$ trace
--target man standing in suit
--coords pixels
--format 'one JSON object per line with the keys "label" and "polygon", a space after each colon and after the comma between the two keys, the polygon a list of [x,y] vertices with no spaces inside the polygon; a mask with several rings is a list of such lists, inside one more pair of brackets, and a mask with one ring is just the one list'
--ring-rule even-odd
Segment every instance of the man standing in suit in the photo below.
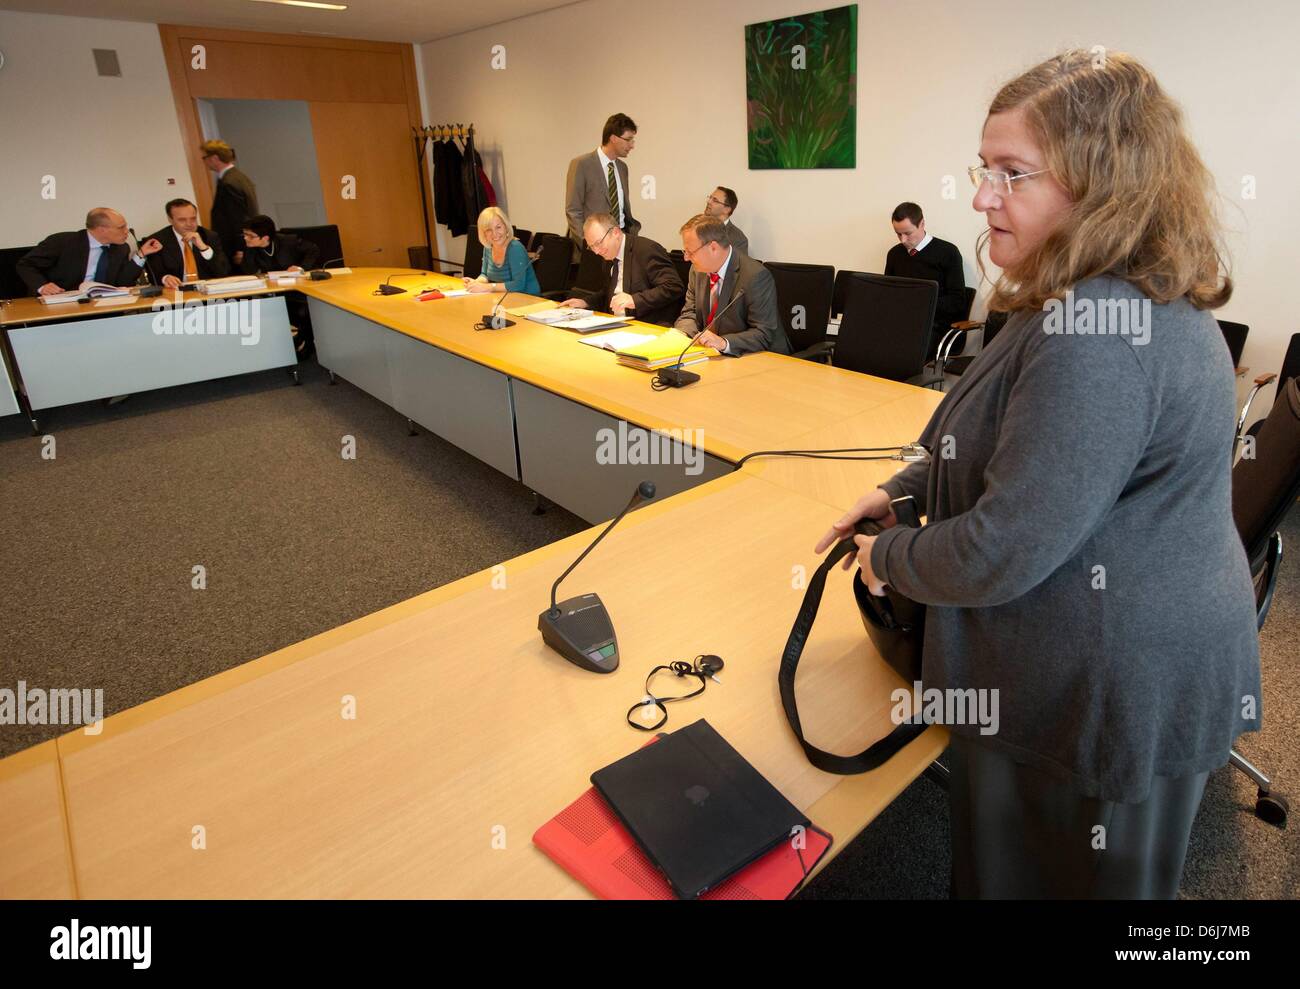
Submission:
{"label": "man standing in suit", "polygon": [[730,246],[724,224],[706,213],[690,218],[681,228],[684,256],[691,261],[693,268],[688,283],[685,305],[674,326],[700,344],[716,349],[719,353],[737,355],[766,350],[784,354],[790,353],[789,343],[778,315],[775,283],[772,276],[762,264]]}
{"label": "man standing in suit", "polygon": [[731,221],[731,217],[739,201],[734,190],[724,187],[718,187],[706,198],[705,213],[723,222],[728,234],[728,243],[742,253],[749,254],[749,243],[745,234]]}
{"label": "man standing in suit", "polygon": [[230,273],[229,262],[219,237],[216,233],[200,226],[196,205],[185,199],[173,199],[164,206],[171,224],[154,233],[151,239],[161,243],[162,249],[149,259],[148,264],[154,278],[167,288],[173,288],[202,279],[221,277]]}
{"label": "man standing in suit", "polygon": [[87,280],[123,287],[133,286],[139,281],[144,258],[162,249],[161,243],[152,239],[140,245],[141,254],[133,254],[126,242],[130,231],[123,214],[106,207],[98,207],[88,212],[83,230],[51,234],[16,263],[16,271],[34,295],[51,295],[76,289]]}
{"label": "man standing in suit", "polygon": [[939,291],[933,329],[928,350],[929,357],[933,358],[938,342],[954,323],[966,319],[965,285],[961,253],[954,244],[938,239],[927,233],[921,208],[915,203],[905,202],[898,205],[891,216],[891,221],[899,243],[889,250],[885,264],[884,275],[929,280],[938,283]]}
{"label": "man standing in suit", "polygon": [[605,262],[604,283],[600,289],[573,288],[574,297],[564,302],[566,306],[583,307],[620,316],[627,315],[644,322],[670,326],[679,312],[684,288],[670,257],[662,245],[636,233],[624,234],[609,213],[596,213],[587,218],[584,225],[585,246]]}
{"label": "man standing in suit", "polygon": [[640,222],[634,219],[630,206],[629,171],[625,159],[635,145],[637,129],[635,123],[626,114],[616,113],[607,120],[603,128],[601,145],[594,151],[577,157],[570,162],[567,180],[566,209],[570,237],[581,247],[583,240],[583,228],[588,216],[604,212],[614,217],[617,225],[625,232],[636,233],[642,228]]}
{"label": "man standing in suit", "polygon": [[217,177],[211,212],[210,225],[226,249],[233,265],[241,264],[243,253],[242,224],[259,212],[255,186],[250,178],[234,165],[234,151],[225,141],[211,140],[200,145],[202,161]]}

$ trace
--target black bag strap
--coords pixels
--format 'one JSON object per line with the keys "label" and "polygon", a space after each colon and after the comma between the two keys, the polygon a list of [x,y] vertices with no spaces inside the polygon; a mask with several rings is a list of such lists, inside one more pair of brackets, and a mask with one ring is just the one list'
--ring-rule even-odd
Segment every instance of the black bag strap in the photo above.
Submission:
{"label": "black bag strap", "polygon": [[[861,753],[853,756],[837,755],[815,747],[805,739],[798,714],[795,693],[795,677],[799,662],[819,607],[829,572],[847,556],[857,552],[858,548],[851,535],[835,546],[826,557],[811,579],[782,656],[778,682],[785,714],[810,763],[820,770],[840,775],[858,774],[877,768],[925,731],[928,726],[917,715],[914,721],[905,722]],[[863,534],[873,534],[869,529]]]}

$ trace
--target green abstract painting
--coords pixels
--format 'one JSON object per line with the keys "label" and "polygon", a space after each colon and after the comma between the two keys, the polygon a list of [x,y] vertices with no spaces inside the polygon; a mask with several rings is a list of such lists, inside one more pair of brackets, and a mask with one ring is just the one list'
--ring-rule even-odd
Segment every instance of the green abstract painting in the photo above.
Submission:
{"label": "green abstract painting", "polygon": [[745,26],[748,154],[750,169],[792,169],[853,168],[856,164],[856,70],[857,4]]}

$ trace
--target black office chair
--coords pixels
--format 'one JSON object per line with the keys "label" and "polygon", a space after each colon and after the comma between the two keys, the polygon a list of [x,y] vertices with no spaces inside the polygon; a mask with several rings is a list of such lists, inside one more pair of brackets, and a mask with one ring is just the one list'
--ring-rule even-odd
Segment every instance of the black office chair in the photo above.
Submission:
{"label": "black office chair", "polygon": [[326,224],[306,227],[290,227],[282,228],[282,232],[292,234],[314,244],[319,249],[318,267],[346,267],[338,226],[334,224]]}
{"label": "black office chair", "polygon": [[[1268,384],[1277,381],[1277,389],[1275,395],[1275,403],[1282,395],[1288,381],[1300,377],[1300,333],[1293,334],[1283,359],[1280,371],[1276,373],[1267,372],[1257,376],[1238,417],[1236,434],[1239,439],[1243,436],[1243,429],[1249,416],[1250,409],[1259,391]],[[1255,436],[1265,420],[1261,419],[1244,432],[1245,436]]]}
{"label": "black office chair", "polygon": [[32,247],[19,247],[15,248],[0,249],[0,299],[14,299],[32,296],[26,284],[17,274],[16,265],[19,260],[33,249]]}
{"label": "black office chair", "polygon": [[927,353],[938,297],[938,284],[932,281],[853,272],[844,282],[843,314],[833,356],[835,366],[899,381],[907,381],[922,375],[927,359]]}
{"label": "black office chair", "polygon": [[[1282,546],[1279,528],[1300,495],[1300,378],[1293,377],[1280,388],[1277,400],[1256,434],[1255,456],[1240,459],[1232,470],[1232,502],[1233,518],[1246,550],[1255,587],[1258,628],[1263,627],[1273,598],[1282,554]],[[1271,782],[1265,774],[1233,749],[1230,755],[1231,764],[1252,779],[1258,787],[1255,814],[1267,822],[1285,828],[1289,807],[1285,797],[1271,792]]]}
{"label": "black office chair", "polygon": [[525,229],[514,227],[514,236],[524,247],[526,251],[531,249],[531,244],[533,237],[533,232]]}
{"label": "black office chair", "polygon": [[832,292],[831,314],[835,317],[841,317],[844,311],[844,302],[848,283],[854,276],[875,274],[867,272],[842,269],[836,272]]}
{"label": "black office chair", "polygon": [[1250,327],[1246,324],[1219,320],[1217,321],[1229,350],[1234,368],[1241,367],[1241,360]]}
{"label": "black office chair", "polygon": [[[692,269],[690,261],[685,258],[682,250],[678,249],[669,252],[670,258],[684,287],[688,285]],[[683,293],[683,306],[685,297]]]}
{"label": "black office chair", "polygon": [[601,295],[605,292],[610,274],[610,262],[585,247],[580,251],[578,265],[570,267],[570,276],[567,286],[553,291],[543,291],[543,296],[554,301],[563,301],[569,298],[584,298],[595,295]]}
{"label": "black office chair", "polygon": [[768,262],[764,265],[772,275],[776,285],[778,313],[790,344],[792,356],[829,364],[835,341],[828,338],[826,331],[831,309],[834,272],[833,266],[782,262]]}
{"label": "black office chair", "polygon": [[572,251],[572,242],[567,236],[553,233],[539,233],[540,242],[536,248],[539,256],[534,262],[534,270],[538,279],[541,292],[544,296],[553,292],[566,291],[570,283],[569,276]]}

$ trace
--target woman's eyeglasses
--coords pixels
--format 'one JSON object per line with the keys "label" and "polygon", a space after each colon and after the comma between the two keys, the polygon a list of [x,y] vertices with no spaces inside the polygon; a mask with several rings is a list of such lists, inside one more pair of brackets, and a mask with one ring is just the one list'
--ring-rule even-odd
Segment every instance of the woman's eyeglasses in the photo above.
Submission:
{"label": "woman's eyeglasses", "polygon": [[1013,174],[1003,171],[994,170],[982,165],[968,167],[968,172],[973,186],[978,189],[985,181],[989,182],[996,193],[1003,196],[1010,196],[1013,191],[1012,183],[1030,177],[1046,173],[1050,169],[1044,169],[1032,172]]}

